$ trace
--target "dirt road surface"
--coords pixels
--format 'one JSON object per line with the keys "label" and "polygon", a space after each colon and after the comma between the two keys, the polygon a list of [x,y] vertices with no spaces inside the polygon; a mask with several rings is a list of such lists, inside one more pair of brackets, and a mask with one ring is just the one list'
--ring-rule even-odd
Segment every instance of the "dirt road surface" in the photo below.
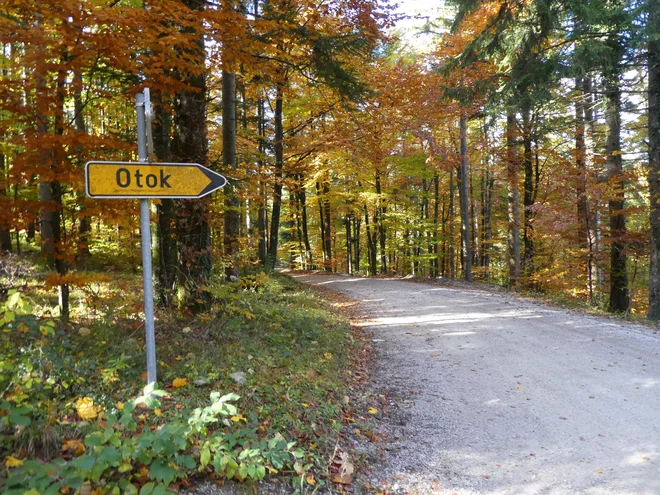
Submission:
{"label": "dirt road surface", "polygon": [[393,412],[384,416],[379,428],[386,439],[384,457],[371,476],[375,485],[385,480],[391,492],[451,495],[539,495],[660,495],[660,336],[648,328],[626,324],[614,319],[588,316],[522,299],[509,294],[395,280],[319,275],[294,275],[299,281],[329,289],[358,300],[365,319],[359,323],[372,331],[377,360],[372,383],[374,391],[393,398]]}

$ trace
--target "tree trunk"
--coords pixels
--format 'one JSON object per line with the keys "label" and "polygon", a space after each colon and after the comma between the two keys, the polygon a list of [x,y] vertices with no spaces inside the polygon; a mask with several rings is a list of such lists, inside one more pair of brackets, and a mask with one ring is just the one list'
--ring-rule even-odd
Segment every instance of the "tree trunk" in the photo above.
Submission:
{"label": "tree trunk", "polygon": [[660,0],[649,0],[649,17],[647,26],[649,31],[648,60],[648,108],[649,172],[650,208],[651,242],[651,262],[649,286],[649,303],[648,318],[656,320],[660,318],[660,104],[660,40],[658,36],[660,29]]}
{"label": "tree trunk", "polygon": [[517,287],[520,276],[520,238],[519,215],[518,168],[516,129],[516,115],[510,112],[507,117],[506,139],[507,157],[508,201],[508,249],[509,287]]}
{"label": "tree trunk", "polygon": [[[222,129],[223,143],[223,165],[225,170],[235,173],[237,168],[236,145],[236,95],[235,74],[222,70],[222,119],[223,125]],[[226,265],[225,272],[226,277],[232,281],[237,281],[239,276],[238,254],[239,250],[239,202],[233,185],[229,181],[224,189],[225,195],[224,230],[223,242]]]}
{"label": "tree trunk", "polygon": [[626,238],[626,218],[623,212],[625,199],[620,131],[621,121],[621,92],[619,84],[620,71],[616,69],[605,75],[605,84],[607,139],[606,143],[607,167],[607,178],[613,190],[613,193],[608,203],[608,211],[610,219],[610,236],[611,240],[610,257],[610,291],[609,310],[616,312],[626,312],[630,306],[627,271]]}
{"label": "tree trunk", "polygon": [[[91,229],[91,218],[86,212],[85,202],[86,198],[83,191],[77,191],[78,215],[78,221],[77,230],[78,236],[77,255],[80,257],[87,257],[91,255],[89,247]],[[87,134],[83,112],[82,92],[83,86],[82,76],[79,70],[74,72],[73,84],[74,96],[74,118],[75,128],[78,133]],[[78,155],[78,166],[82,169],[84,166],[83,147],[78,145],[76,151]]]}
{"label": "tree trunk", "polygon": [[[210,302],[210,296],[204,289],[211,276],[212,267],[210,227],[208,221],[208,198],[179,200],[178,205],[177,233],[180,259],[179,268],[180,288],[184,305],[197,310],[206,308]],[[200,73],[190,75],[185,78],[186,88],[179,90],[175,98],[174,137],[172,144],[172,152],[177,161],[207,165],[207,151],[206,100],[207,94],[205,64],[205,46],[200,24],[195,46],[187,51],[189,58],[196,60]],[[200,0],[185,0],[184,2],[191,10],[202,10],[204,3]]]}
{"label": "tree trunk", "polygon": [[[157,208],[157,242],[158,246],[157,277],[158,282],[157,289],[159,303],[165,306],[172,304],[176,289],[178,266],[178,252],[176,227],[177,223],[177,203],[174,199],[162,198]],[[166,162],[171,161],[170,135],[172,124],[172,118],[165,108],[164,103],[165,93],[161,91],[154,91],[152,95],[152,101],[155,117],[153,127],[154,152],[159,161]]]}
{"label": "tree trunk", "polygon": [[308,220],[305,187],[301,175],[300,186],[298,193],[298,200],[301,210],[301,217],[303,241],[305,249],[305,262],[308,268],[313,267],[313,258],[309,236]]}
{"label": "tree trunk", "polygon": [[434,196],[433,232],[433,255],[431,264],[432,268],[430,274],[431,278],[436,279],[439,274],[439,240],[438,236],[439,218],[440,211],[439,204],[440,201],[439,196],[439,177],[436,171],[433,178]]}
{"label": "tree trunk", "polygon": [[271,219],[268,254],[269,262],[269,268],[273,268],[277,260],[277,256],[282,196],[283,184],[283,141],[284,137],[283,132],[283,83],[278,83],[276,87],[276,96],[274,117],[275,135],[274,149],[275,153],[275,162],[273,200]]}
{"label": "tree trunk", "polygon": [[[588,241],[589,247],[588,264],[589,284],[590,300],[593,304],[593,295],[594,287],[601,287],[603,277],[602,268],[595,263],[596,257],[600,250],[600,241],[601,235],[600,226],[601,222],[598,207],[598,200],[594,197],[593,204],[590,209],[587,202],[588,212]],[[594,100],[593,95],[591,77],[585,76],[583,83],[583,90],[585,101],[584,107],[585,127],[585,156],[587,173],[597,173],[594,169],[595,143],[595,122],[593,106]]]}
{"label": "tree trunk", "polygon": [[354,257],[353,266],[356,271],[360,272],[360,240],[361,220],[359,214],[355,214],[353,217],[353,229],[354,235],[353,239],[354,253]]}
{"label": "tree trunk", "polygon": [[[267,204],[267,197],[266,186],[263,181],[259,181],[259,199],[257,219],[257,226],[259,238],[258,245],[258,256],[262,265],[265,265],[267,261],[268,245]],[[257,119],[258,141],[258,164],[259,170],[263,173],[264,164],[265,142],[265,128],[264,101],[260,98],[257,103]]]}
{"label": "tree trunk", "polygon": [[470,237],[470,226],[468,176],[468,167],[466,129],[466,118],[462,115],[460,119],[460,165],[458,169],[458,177],[460,182],[459,191],[460,212],[461,220],[461,228],[462,250],[463,258],[462,262],[463,266],[463,278],[467,281],[472,281],[472,249]]}
{"label": "tree trunk", "polygon": [[[9,221],[3,221],[0,227],[0,252],[4,253],[8,253],[12,252],[11,226]],[[7,183],[8,169],[4,154],[0,150],[0,195],[4,200],[8,195],[8,188]]]}
{"label": "tree trunk", "polygon": [[369,269],[370,275],[375,276],[377,273],[377,252],[376,235],[375,230],[373,233],[369,221],[369,213],[367,205],[364,205],[365,221],[365,227],[367,235],[368,251],[368,255]]}
{"label": "tree trunk", "polygon": [[534,166],[532,156],[532,132],[531,109],[529,104],[525,104],[522,111],[523,129],[523,151],[524,185],[523,206],[524,204],[523,260],[524,274],[525,284],[530,287],[534,287],[533,277],[535,273],[535,269],[534,258],[535,254],[534,235],[534,211],[535,195]]}
{"label": "tree trunk", "polygon": [[323,197],[324,209],[323,207],[325,230],[325,237],[324,241],[326,257],[325,264],[325,271],[329,272],[333,272],[332,259],[332,230],[331,219],[330,202],[328,197],[329,191],[329,187],[327,183],[323,183]]}
{"label": "tree trunk", "polygon": [[[485,160],[485,168],[483,176],[482,191],[482,251],[481,264],[485,271],[486,280],[490,278],[490,268],[492,244],[492,212],[494,179],[494,175],[491,171],[490,166],[491,162],[489,153],[487,153]],[[489,143],[488,128],[486,123],[484,123],[484,137],[487,151],[489,148]]]}
{"label": "tree trunk", "polygon": [[[0,149],[0,196],[5,197],[9,197],[9,185],[8,181],[9,171],[9,165],[3,151]],[[0,226],[0,252],[8,253],[12,251],[11,226],[11,219],[12,215],[10,215],[8,220],[3,222]],[[20,243],[19,230],[17,226],[16,230],[17,238],[17,251],[20,251]],[[9,74],[6,66],[2,69],[2,73],[5,77]],[[3,42],[2,47],[2,55],[6,56],[5,44]],[[11,59],[11,44],[9,44],[9,55],[8,59]]]}
{"label": "tree trunk", "polygon": [[351,215],[347,214],[344,219],[345,226],[346,246],[347,274],[352,275],[353,273],[352,253],[351,220]]}
{"label": "tree trunk", "polygon": [[454,171],[450,169],[449,184],[449,194],[448,217],[449,228],[448,251],[449,275],[450,279],[454,279],[456,275],[455,252],[455,244],[454,240],[455,234],[454,221],[455,211],[454,202],[455,192]]}
{"label": "tree trunk", "polygon": [[316,181],[316,193],[319,210],[319,219],[320,237],[320,241],[322,253],[322,258],[324,266],[326,262],[326,256],[325,233],[325,218],[323,208],[323,201],[321,187],[320,182]]}
{"label": "tree trunk", "polygon": [[[60,181],[52,180],[50,184],[51,192],[52,210],[50,218],[52,234],[54,263],[57,274],[61,277],[67,276],[68,268],[65,253],[62,232],[62,212],[63,208],[62,197],[62,187]],[[64,135],[64,114],[66,75],[65,65],[68,59],[68,54],[66,48],[62,48],[60,63],[57,75],[57,106],[54,125],[55,133],[59,136]],[[59,287],[59,302],[62,322],[68,322],[70,313],[69,308],[69,287],[67,283],[61,283]],[[57,166],[64,160],[65,152],[61,148],[55,150],[51,168],[55,170],[54,177],[57,177]]]}
{"label": "tree trunk", "polygon": [[377,203],[377,221],[376,221],[378,228],[378,236],[380,245],[381,263],[381,273],[383,274],[387,273],[387,264],[386,241],[386,232],[384,224],[384,216],[385,208],[383,203],[381,182],[380,177],[380,172],[377,172],[375,178],[376,192],[378,196]]}
{"label": "tree trunk", "polygon": [[589,218],[586,187],[587,185],[587,177],[586,144],[585,139],[586,129],[585,120],[584,81],[582,77],[575,78],[576,97],[575,110],[576,125],[575,136],[575,152],[576,172],[577,226],[578,246],[582,252],[580,257],[582,269],[588,277],[588,263],[584,262],[588,254],[589,248],[588,235],[589,237]]}

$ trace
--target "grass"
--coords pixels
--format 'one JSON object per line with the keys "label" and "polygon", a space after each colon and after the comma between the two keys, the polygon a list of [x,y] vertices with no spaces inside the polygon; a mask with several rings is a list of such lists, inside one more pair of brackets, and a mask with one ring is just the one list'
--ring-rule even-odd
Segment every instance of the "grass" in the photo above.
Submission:
{"label": "grass", "polygon": [[[347,390],[349,351],[358,345],[352,338],[349,325],[316,294],[284,275],[256,275],[244,277],[240,284],[213,283],[209,289],[215,301],[210,311],[190,318],[173,310],[158,309],[156,331],[159,388],[166,390],[158,408],[138,414],[138,431],[157,430],[169,421],[184,419],[194,408],[206,406],[210,391],[239,394],[238,412],[224,421],[228,429],[254,431],[257,438],[283,437],[301,447],[302,457],[279,472],[294,479],[294,485],[312,490],[327,481],[328,468],[342,424],[342,400]],[[139,275],[107,274],[99,278],[86,274],[72,293],[73,320],[68,328],[44,326],[50,319],[52,296],[42,285],[28,283],[35,271],[25,270],[25,281],[15,279],[10,283],[24,288],[27,311],[10,321],[5,318],[0,339],[0,365],[4,368],[0,381],[0,459],[37,460],[41,463],[72,455],[67,442],[82,439],[91,432],[104,428],[105,417],[119,412],[124,404],[140,394],[146,380],[143,326],[139,314],[142,302]],[[85,420],[81,418],[80,399],[91,400],[99,414]],[[245,383],[240,383],[230,375],[239,373],[245,377]],[[14,470],[5,460],[5,477]],[[197,467],[186,474],[193,477],[195,470],[208,471]]]}

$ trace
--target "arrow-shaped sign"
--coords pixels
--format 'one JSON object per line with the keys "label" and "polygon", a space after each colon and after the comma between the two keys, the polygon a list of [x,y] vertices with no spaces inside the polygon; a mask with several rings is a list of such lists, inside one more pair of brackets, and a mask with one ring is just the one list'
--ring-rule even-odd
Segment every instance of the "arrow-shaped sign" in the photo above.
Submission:
{"label": "arrow-shaped sign", "polygon": [[85,166],[86,191],[88,196],[98,198],[198,198],[206,195],[224,186],[227,182],[225,177],[199,164],[131,162],[96,161],[90,161]]}

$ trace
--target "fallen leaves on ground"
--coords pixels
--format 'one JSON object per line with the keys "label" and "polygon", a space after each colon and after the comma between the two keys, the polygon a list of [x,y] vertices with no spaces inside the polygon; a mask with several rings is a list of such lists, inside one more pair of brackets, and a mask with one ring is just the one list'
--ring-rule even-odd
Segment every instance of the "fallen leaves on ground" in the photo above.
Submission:
{"label": "fallen leaves on ground", "polygon": [[188,382],[187,378],[175,378],[172,382],[172,387],[175,388],[181,388],[187,385],[189,383]]}
{"label": "fallen leaves on ground", "polygon": [[84,445],[80,440],[75,439],[73,440],[68,440],[63,443],[62,447],[62,451],[65,452],[70,449],[75,456],[79,456],[84,453],[86,449]]}
{"label": "fallen leaves on ground", "polygon": [[93,399],[89,397],[77,399],[75,406],[79,417],[84,420],[93,419],[97,417],[100,409],[99,406],[94,405]]}
{"label": "fallen leaves on ground", "polygon": [[5,466],[8,468],[12,468],[21,466],[23,464],[23,460],[21,460],[12,456],[8,456],[5,461]]}
{"label": "fallen leaves on ground", "polygon": [[331,482],[346,485],[351,484],[353,479],[354,467],[353,463],[350,461],[349,454],[343,451],[337,446],[335,450],[335,454],[330,466]]}

